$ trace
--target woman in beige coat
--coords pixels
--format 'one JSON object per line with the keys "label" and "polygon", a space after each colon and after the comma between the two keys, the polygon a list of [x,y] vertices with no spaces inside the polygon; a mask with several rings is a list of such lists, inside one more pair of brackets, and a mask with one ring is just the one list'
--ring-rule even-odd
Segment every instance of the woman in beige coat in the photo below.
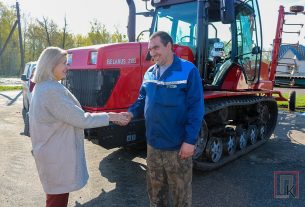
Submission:
{"label": "woman in beige coat", "polygon": [[91,128],[104,126],[108,125],[110,121],[123,124],[128,122],[127,118],[122,114],[112,113],[88,113],[84,112],[76,98],[61,84],[58,81],[66,77],[67,67],[66,51],[56,47],[49,47],[43,51],[39,58],[35,74],[32,81],[36,83],[33,93],[29,112],[30,122],[30,131],[33,150],[33,154],[43,188],[47,196],[46,201],[46,207],[54,206],[59,207],[67,206],[69,193],[81,188],[87,183],[88,177],[84,148],[84,128]]}

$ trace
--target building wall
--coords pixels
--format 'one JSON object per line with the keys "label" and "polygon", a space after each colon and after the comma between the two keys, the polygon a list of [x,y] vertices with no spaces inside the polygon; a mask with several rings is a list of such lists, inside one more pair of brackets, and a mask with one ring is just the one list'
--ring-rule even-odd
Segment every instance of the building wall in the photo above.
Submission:
{"label": "building wall", "polygon": [[[285,54],[282,59],[281,59],[279,59],[279,63],[283,63],[294,64],[294,60],[290,59],[283,59],[284,58],[293,58],[295,56],[293,52],[290,50],[288,50]],[[299,75],[305,76],[305,60],[298,60],[296,57],[296,61],[297,69],[298,73],[300,73]],[[290,71],[289,70],[287,66],[284,66],[280,65],[278,66],[277,67],[277,75],[291,75],[287,73]],[[296,72],[295,75],[297,75]]]}

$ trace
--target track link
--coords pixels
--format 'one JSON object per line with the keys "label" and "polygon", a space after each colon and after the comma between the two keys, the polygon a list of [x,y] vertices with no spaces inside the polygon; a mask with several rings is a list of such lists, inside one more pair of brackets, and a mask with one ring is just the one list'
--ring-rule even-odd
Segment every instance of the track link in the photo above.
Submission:
{"label": "track link", "polygon": [[[205,154],[206,150],[205,148],[200,158],[194,159],[194,168],[204,171],[208,171],[216,169],[224,165],[229,162],[234,160],[255,149],[267,142],[267,141],[271,136],[275,128],[277,120],[278,109],[277,108],[277,103],[273,97],[263,96],[241,96],[239,97],[229,97],[217,99],[209,100],[205,101],[205,112],[206,116],[210,115],[226,108],[231,109],[235,107],[243,107],[249,109],[259,103],[264,106],[268,106],[269,115],[267,118],[265,117],[267,132],[266,130],[264,139],[259,139],[255,144],[249,145],[244,149],[236,151],[234,154],[224,156],[223,153],[220,160],[216,162],[211,162],[206,159]],[[209,125],[208,121],[206,125]],[[223,141],[225,139],[222,137]]]}

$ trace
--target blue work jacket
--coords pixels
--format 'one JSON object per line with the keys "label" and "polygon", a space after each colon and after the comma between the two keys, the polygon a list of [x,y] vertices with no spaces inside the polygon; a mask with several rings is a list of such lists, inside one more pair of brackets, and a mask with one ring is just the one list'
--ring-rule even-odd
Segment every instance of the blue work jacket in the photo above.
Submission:
{"label": "blue work jacket", "polygon": [[157,75],[158,66],[154,65],[147,70],[144,76],[142,85],[140,89],[139,96],[135,103],[127,110],[132,113],[135,118],[141,117],[144,113],[145,120],[147,143],[156,149],[169,150],[179,150],[183,142],[191,144],[195,144],[201,126],[204,113],[204,105],[202,81],[198,70],[195,65],[188,61],[181,59],[174,55],[174,59],[172,65],[166,69],[158,80]]}

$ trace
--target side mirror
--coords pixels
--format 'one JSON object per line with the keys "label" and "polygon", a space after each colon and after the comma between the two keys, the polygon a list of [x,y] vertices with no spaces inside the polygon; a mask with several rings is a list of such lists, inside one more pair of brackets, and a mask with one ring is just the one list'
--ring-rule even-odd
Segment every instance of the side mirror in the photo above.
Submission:
{"label": "side mirror", "polygon": [[220,0],[220,6],[221,22],[224,24],[231,24],[235,19],[235,9],[234,4],[235,0]]}
{"label": "side mirror", "polygon": [[304,12],[304,6],[296,5],[295,6],[291,6],[290,8],[290,12],[297,13]]}
{"label": "side mirror", "polygon": [[21,80],[24,81],[28,81],[29,80],[25,74],[22,74],[21,76]]}
{"label": "side mirror", "polygon": [[258,46],[256,46],[252,48],[252,54],[255,55],[262,53],[261,52],[261,48]]}
{"label": "side mirror", "polygon": [[143,12],[139,12],[135,14],[137,15],[143,15],[145,17],[153,17],[154,15],[154,11],[152,10],[153,11]]}

